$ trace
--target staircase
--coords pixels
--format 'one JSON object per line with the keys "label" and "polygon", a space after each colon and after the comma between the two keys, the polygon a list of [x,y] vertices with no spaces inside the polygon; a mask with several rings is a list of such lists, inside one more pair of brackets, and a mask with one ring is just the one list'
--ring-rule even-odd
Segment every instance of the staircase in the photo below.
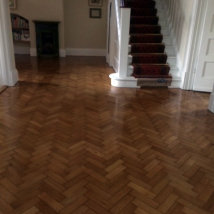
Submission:
{"label": "staircase", "polygon": [[130,69],[132,69],[132,76],[138,79],[138,85],[143,86],[171,86],[172,77],[169,73],[170,67],[167,63],[167,56],[165,52],[165,46],[163,42],[163,36],[161,33],[161,27],[158,23],[159,19],[157,16],[157,10],[155,7],[155,2],[152,0],[125,0],[125,7],[131,8],[130,31],[130,48],[129,63],[131,64]]}
{"label": "staircase", "polygon": [[[180,81],[176,76],[178,71],[176,66],[177,62],[173,45],[169,34],[166,17],[164,21],[164,12],[160,0],[123,0],[123,4],[121,10],[121,30],[122,28],[121,37],[120,52],[122,52],[118,68],[118,73],[110,75],[112,85],[118,87],[159,87],[177,86],[176,83]],[[126,50],[124,47],[126,43],[128,46],[127,55],[128,61],[124,60]],[[126,30],[127,26],[126,26],[128,22],[128,31]],[[127,42],[125,35],[127,32]],[[172,80],[174,85],[172,86]]]}

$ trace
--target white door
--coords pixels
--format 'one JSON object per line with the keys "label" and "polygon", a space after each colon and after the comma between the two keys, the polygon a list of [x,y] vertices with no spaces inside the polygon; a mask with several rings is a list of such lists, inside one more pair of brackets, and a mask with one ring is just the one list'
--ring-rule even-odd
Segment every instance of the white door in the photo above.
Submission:
{"label": "white door", "polygon": [[214,81],[214,0],[207,0],[206,10],[205,17],[205,21],[201,31],[202,35],[201,45],[200,47],[197,65],[196,66],[196,72],[193,86],[193,90],[198,91],[212,92]]}

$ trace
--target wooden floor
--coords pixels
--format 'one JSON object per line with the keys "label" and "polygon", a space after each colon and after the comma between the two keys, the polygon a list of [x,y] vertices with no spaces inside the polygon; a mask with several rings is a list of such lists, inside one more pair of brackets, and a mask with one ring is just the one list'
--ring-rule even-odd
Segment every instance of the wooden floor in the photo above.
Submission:
{"label": "wooden floor", "polygon": [[0,95],[0,214],[133,214],[214,214],[214,115],[207,110],[209,94],[184,91],[176,89],[122,89],[111,87],[108,75],[112,72],[105,63],[104,58],[69,57],[60,61],[49,59],[37,61],[37,58],[17,57],[17,66],[20,72],[20,81],[16,87],[9,88]]}

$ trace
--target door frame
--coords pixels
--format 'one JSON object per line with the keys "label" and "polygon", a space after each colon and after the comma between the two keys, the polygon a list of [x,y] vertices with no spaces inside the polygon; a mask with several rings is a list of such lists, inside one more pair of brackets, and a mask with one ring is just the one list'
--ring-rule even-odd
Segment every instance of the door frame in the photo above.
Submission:
{"label": "door frame", "polygon": [[201,45],[202,39],[203,34],[201,33],[203,28],[204,28],[205,23],[206,7],[207,9],[208,0],[196,0],[193,7],[193,12],[191,26],[189,40],[188,44],[187,51],[186,59],[184,67],[184,76],[182,84],[182,89],[187,90],[193,90],[193,87],[197,68],[199,53]]}
{"label": "door frame", "polygon": [[112,3],[113,2],[109,1],[107,3],[107,32],[106,47],[107,47],[106,52],[106,61],[109,65],[110,63],[110,53],[111,37],[111,23],[112,7]]}

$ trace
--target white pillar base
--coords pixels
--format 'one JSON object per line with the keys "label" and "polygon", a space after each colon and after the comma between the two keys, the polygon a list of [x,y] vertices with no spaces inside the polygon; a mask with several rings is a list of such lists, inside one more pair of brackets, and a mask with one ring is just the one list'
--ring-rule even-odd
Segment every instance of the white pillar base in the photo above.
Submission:
{"label": "white pillar base", "polygon": [[[111,85],[115,87],[128,88],[140,88],[140,86],[138,84],[138,80],[140,80],[131,76],[127,77],[119,77],[119,74],[117,73],[113,73],[109,75],[109,76],[111,80]],[[181,79],[177,77],[173,77],[172,83],[170,84],[172,85],[167,88],[180,88],[181,80]]]}
{"label": "white pillar base", "polygon": [[10,75],[8,79],[7,80],[5,85],[10,86],[14,86],[18,81],[18,73],[17,69],[12,70],[8,71],[8,72]]}
{"label": "white pillar base", "polygon": [[118,73],[113,73],[109,75],[109,76],[111,80],[111,85],[115,87],[128,88],[139,88],[141,87],[137,86],[137,79],[133,77],[119,77]]}

